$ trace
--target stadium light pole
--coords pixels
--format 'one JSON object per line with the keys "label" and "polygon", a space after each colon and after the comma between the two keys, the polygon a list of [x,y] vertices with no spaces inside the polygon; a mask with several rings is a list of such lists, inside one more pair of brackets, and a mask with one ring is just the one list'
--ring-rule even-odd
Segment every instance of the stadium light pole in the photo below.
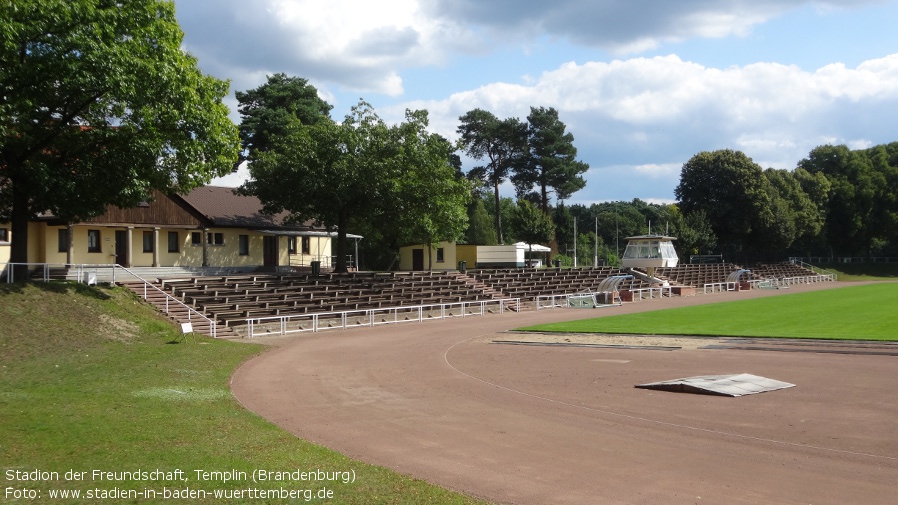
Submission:
{"label": "stadium light pole", "polygon": [[598,267],[598,217],[596,214],[595,219],[595,242],[594,263],[594,267]]}
{"label": "stadium light pole", "polygon": [[618,214],[618,206],[616,201],[614,206],[615,210],[615,240],[616,254],[618,258],[618,262],[620,263],[620,255],[621,257],[619,246],[619,237]]}

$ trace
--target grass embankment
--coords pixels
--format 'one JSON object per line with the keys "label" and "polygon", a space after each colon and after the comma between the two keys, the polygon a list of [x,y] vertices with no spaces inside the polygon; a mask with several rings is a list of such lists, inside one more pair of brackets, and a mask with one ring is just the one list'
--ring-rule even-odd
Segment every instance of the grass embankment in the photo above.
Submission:
{"label": "grass embankment", "polygon": [[655,311],[519,328],[528,331],[667,335],[697,335],[868,340],[898,340],[898,283],[883,283],[746,300]]}
{"label": "grass embankment", "polygon": [[838,281],[867,281],[890,280],[898,280],[898,263],[857,263],[845,264],[842,263],[838,264],[815,264],[814,266],[833,272],[838,273]]}
{"label": "grass embankment", "polygon": [[[0,503],[171,503],[161,495],[164,487],[170,490],[234,490],[259,489],[312,490],[313,496],[301,494],[288,500],[260,498],[244,490],[241,498],[179,498],[178,503],[293,503],[306,502],[352,504],[482,503],[388,470],[354,461],[334,452],[299,439],[242,408],[232,397],[227,381],[235,368],[243,361],[262,350],[260,346],[198,338],[199,343],[171,343],[179,336],[174,327],[122,290],[63,284],[0,285],[0,426]],[[95,481],[93,470],[113,472],[184,470],[187,481],[137,481],[130,477],[117,481]],[[326,471],[337,480],[294,482],[287,478],[253,484],[252,473],[259,469],[278,471]],[[231,482],[203,481],[194,470],[213,472],[235,471]],[[53,489],[80,491],[81,499],[51,499]],[[65,479],[68,470],[86,473],[81,481]],[[157,491],[155,500],[147,493],[126,499],[120,493]],[[22,489],[34,490],[36,499],[18,499]],[[354,472],[355,482],[343,483],[343,475],[332,472]],[[94,488],[103,496],[117,499],[84,498]],[[319,499],[322,488],[332,491],[332,499]],[[56,474],[33,475],[34,470]]]}

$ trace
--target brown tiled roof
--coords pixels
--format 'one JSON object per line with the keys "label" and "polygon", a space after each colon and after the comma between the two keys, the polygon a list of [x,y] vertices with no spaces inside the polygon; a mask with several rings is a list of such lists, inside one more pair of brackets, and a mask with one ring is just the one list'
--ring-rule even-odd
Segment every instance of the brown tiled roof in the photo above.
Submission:
{"label": "brown tiled roof", "polygon": [[[234,188],[213,186],[204,186],[195,189],[186,194],[181,196],[187,203],[210,220],[216,226],[257,228],[278,227],[284,227],[284,220],[288,215],[287,211],[274,215],[267,215],[262,213],[262,204],[256,196],[245,196],[234,193]],[[313,228],[311,221],[301,225],[288,227],[292,228]]]}

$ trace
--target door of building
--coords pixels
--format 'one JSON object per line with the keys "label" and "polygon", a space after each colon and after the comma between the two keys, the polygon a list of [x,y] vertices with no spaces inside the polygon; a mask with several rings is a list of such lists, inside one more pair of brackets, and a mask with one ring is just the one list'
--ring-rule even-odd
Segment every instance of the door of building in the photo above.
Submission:
{"label": "door of building", "polygon": [[128,243],[128,233],[124,230],[115,230],[115,262],[119,265],[127,267],[130,267],[127,260],[128,258],[128,249],[130,245]]}
{"label": "door of building", "polygon": [[416,271],[424,271],[424,249],[413,249],[412,251],[413,255],[412,260],[412,269]]}
{"label": "door of building", "polygon": [[263,236],[263,265],[268,267],[278,266],[278,238],[275,236]]}

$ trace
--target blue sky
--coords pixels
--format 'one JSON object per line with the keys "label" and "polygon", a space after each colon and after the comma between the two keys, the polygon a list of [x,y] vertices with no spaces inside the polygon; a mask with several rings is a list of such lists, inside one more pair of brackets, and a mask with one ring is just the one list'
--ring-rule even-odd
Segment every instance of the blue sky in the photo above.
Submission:
{"label": "blue sky", "polygon": [[[175,0],[186,49],[196,56],[205,72],[232,81],[232,89],[247,90],[264,83],[265,75],[280,72],[308,79],[333,106],[333,117],[341,117],[362,97],[387,121],[399,121],[406,108],[429,110],[432,130],[454,139],[459,116],[476,106],[502,117],[526,118],[530,106],[555,107],[575,138],[579,158],[590,165],[586,186],[567,203],[641,199],[654,202],[671,202],[682,164],[699,151],[729,148],[741,150],[763,167],[791,168],[815,146],[830,143],[859,148],[898,140],[894,117],[898,107],[898,1],[706,0],[554,0],[396,0],[389,2],[286,0]],[[247,175],[245,170],[216,183],[234,185]],[[232,117],[237,123],[236,103],[231,97]],[[514,196],[510,186],[505,186],[503,196]],[[464,159],[466,170],[478,162]]]}

